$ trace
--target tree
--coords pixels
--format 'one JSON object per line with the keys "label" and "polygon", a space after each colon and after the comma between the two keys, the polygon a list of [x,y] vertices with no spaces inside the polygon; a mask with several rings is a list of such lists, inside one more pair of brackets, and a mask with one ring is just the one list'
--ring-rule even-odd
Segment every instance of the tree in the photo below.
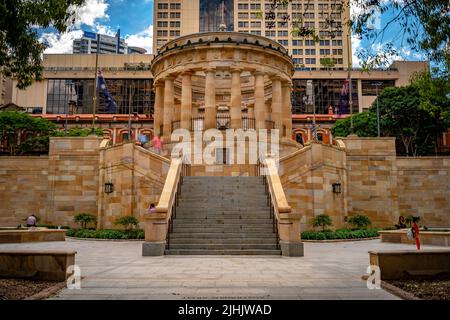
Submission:
{"label": "tree", "polygon": [[43,68],[42,65],[42,54],[46,46],[37,40],[37,29],[52,27],[61,32],[67,31],[68,26],[75,22],[75,8],[83,4],[86,0],[37,0],[33,1],[19,0],[6,0],[0,2],[0,72],[9,77],[17,78],[18,82],[18,88],[23,89],[31,85],[33,81],[42,79]]}
{"label": "tree", "polygon": [[134,217],[130,216],[126,216],[118,219],[114,222],[115,225],[119,225],[124,227],[127,232],[133,230],[133,228],[137,227],[138,223],[139,225],[139,220]]}
{"label": "tree", "polygon": [[[92,129],[85,129],[77,127],[73,127],[75,128],[70,128],[67,132],[63,131],[59,131],[56,136],[63,137],[65,136],[70,137],[87,137],[92,134]],[[94,129],[94,134],[100,137],[104,136],[103,135],[103,129],[99,128]]]}
{"label": "tree", "polygon": [[[397,138],[397,150],[399,154],[410,156],[418,156],[435,154],[437,149],[436,142],[437,136],[450,128],[450,85],[445,78],[434,78],[428,73],[416,74],[412,80],[411,85],[386,89],[379,95],[378,100],[380,112],[380,126],[382,136]],[[368,111],[354,116],[355,133],[362,137],[377,137],[376,127],[377,119],[377,100]],[[347,136],[350,132],[350,119],[338,120],[331,132],[336,136]]]}
{"label": "tree", "polygon": [[[323,19],[321,31],[326,31],[329,37],[333,39],[345,29],[351,30],[353,35],[369,40],[371,44],[384,43],[382,50],[373,50],[367,49],[361,50],[358,54],[362,62],[362,68],[369,69],[388,64],[391,57],[400,54],[394,45],[399,40],[401,47],[409,46],[413,51],[424,53],[431,60],[442,64],[448,70],[450,58],[449,42],[450,38],[450,5],[448,0],[350,0],[332,0],[331,9],[319,13]],[[302,7],[303,12],[299,15],[292,16],[287,14],[279,17],[276,11],[284,11],[293,0],[272,0],[270,4],[265,7],[265,11],[260,13],[261,18],[264,13],[267,28],[274,28],[281,17],[284,23],[292,23],[292,32],[294,36],[319,41],[322,37],[314,28],[305,21],[306,13],[314,2],[310,0],[305,2]],[[381,13],[392,12],[384,26],[381,30],[372,27],[377,12]],[[349,20],[339,17],[339,13],[343,13],[351,5],[356,13]],[[384,40],[387,35],[393,38],[388,41]]]}
{"label": "tree", "polygon": [[350,217],[347,222],[351,225],[358,229],[364,229],[371,225],[372,223],[369,217],[368,217],[364,215],[356,215]]}
{"label": "tree", "polygon": [[83,214],[79,214],[74,217],[74,222],[79,223],[82,229],[86,229],[89,224],[95,224],[97,221],[97,217],[93,215],[85,213],[81,213]]}
{"label": "tree", "polygon": [[56,125],[45,119],[33,117],[27,114],[15,112],[0,112],[0,140],[10,156],[14,156],[32,153],[47,153],[49,148],[49,137],[56,135],[57,129]]}
{"label": "tree", "polygon": [[324,215],[319,215],[314,218],[313,219],[311,222],[312,226],[316,228],[318,227],[322,227],[322,231],[325,231],[327,226],[332,226],[333,224],[332,220],[329,215],[323,214]]}

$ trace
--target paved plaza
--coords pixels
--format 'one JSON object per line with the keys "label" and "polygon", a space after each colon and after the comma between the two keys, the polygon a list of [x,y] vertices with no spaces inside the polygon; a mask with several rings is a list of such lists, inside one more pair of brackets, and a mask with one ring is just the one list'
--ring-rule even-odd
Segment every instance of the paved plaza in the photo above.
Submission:
{"label": "paved plaza", "polygon": [[[397,299],[383,290],[368,290],[365,282],[361,280],[368,266],[368,250],[390,250],[413,249],[410,245],[382,244],[379,240],[347,243],[331,243],[327,244],[305,243],[305,258],[265,257],[203,257],[197,256],[141,257],[142,242],[69,241],[64,242],[29,244],[0,245],[0,249],[72,249],[78,252],[76,260],[81,269],[83,278],[81,290],[64,290],[53,299],[85,299],[89,300],[104,299],[284,299]],[[426,247],[426,249],[439,249],[439,247]]]}

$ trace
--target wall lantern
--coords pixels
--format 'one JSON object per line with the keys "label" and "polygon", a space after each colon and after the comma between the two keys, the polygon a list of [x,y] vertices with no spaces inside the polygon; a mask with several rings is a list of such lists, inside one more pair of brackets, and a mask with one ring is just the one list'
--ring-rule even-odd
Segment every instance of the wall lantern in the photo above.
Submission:
{"label": "wall lantern", "polygon": [[112,194],[114,191],[114,184],[110,182],[106,183],[105,184],[105,193],[108,194]]}
{"label": "wall lantern", "polygon": [[340,183],[336,183],[332,185],[332,189],[334,194],[341,194],[342,192],[342,187]]}

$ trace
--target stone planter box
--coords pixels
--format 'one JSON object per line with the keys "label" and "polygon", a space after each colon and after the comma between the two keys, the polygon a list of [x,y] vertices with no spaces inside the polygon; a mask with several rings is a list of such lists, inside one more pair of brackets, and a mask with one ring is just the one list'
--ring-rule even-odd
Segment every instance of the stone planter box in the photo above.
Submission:
{"label": "stone planter box", "polygon": [[391,251],[369,252],[370,258],[370,264],[379,267],[381,272],[381,280],[397,280],[414,279],[433,278],[450,275],[450,250],[424,250],[422,251]]}
{"label": "stone planter box", "polygon": [[32,229],[26,230],[20,230],[8,229],[0,230],[0,243],[19,243],[42,242],[48,242],[65,241],[66,234],[66,230],[53,230],[41,228],[33,230]]}
{"label": "stone planter box", "polygon": [[[420,231],[419,237],[422,245],[429,245],[450,247],[450,231]],[[393,231],[380,231],[381,241],[389,243],[396,243],[409,244],[414,245],[416,241],[408,239],[407,234],[407,230],[395,230]]]}
{"label": "stone planter box", "polygon": [[7,278],[30,279],[44,281],[53,281],[62,282],[67,280],[70,275],[67,273],[68,267],[75,265],[75,251],[36,251],[0,250],[0,277]]}

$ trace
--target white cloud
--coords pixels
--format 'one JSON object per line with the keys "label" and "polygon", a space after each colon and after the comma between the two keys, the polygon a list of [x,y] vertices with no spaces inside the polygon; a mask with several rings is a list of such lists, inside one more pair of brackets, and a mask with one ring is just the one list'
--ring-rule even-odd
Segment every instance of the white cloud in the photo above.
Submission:
{"label": "white cloud", "polygon": [[73,53],[73,40],[80,38],[84,33],[80,30],[75,30],[74,28],[78,29],[82,25],[92,26],[96,32],[102,33],[110,35],[116,35],[108,26],[101,25],[95,21],[102,19],[109,19],[107,13],[108,5],[106,0],[87,0],[85,5],[75,9],[75,23],[68,32],[60,34],[56,33],[45,33],[38,39],[49,47],[43,53],[50,54],[56,54]]}
{"label": "white cloud", "polygon": [[129,46],[134,46],[144,48],[147,50],[147,53],[152,53],[153,37],[153,26],[149,26],[148,28],[136,34],[132,35],[128,35],[125,37],[126,41]]}
{"label": "white cloud", "polygon": [[361,43],[362,41],[358,36],[354,35],[352,35],[352,63],[354,68],[357,68],[361,66],[360,62],[361,62],[357,54],[361,47]]}
{"label": "white cloud", "polygon": [[82,37],[84,31],[78,30],[70,31],[66,33],[60,35],[55,33],[47,33],[43,34],[39,40],[47,45],[49,47],[45,51],[46,54],[54,54],[73,53],[73,40],[77,39]]}
{"label": "white cloud", "polygon": [[76,18],[75,23],[79,27],[82,23],[89,26],[94,26],[96,20],[101,19],[109,19],[109,17],[106,13],[109,5],[107,4],[106,0],[87,0],[84,6],[76,8],[75,13]]}

